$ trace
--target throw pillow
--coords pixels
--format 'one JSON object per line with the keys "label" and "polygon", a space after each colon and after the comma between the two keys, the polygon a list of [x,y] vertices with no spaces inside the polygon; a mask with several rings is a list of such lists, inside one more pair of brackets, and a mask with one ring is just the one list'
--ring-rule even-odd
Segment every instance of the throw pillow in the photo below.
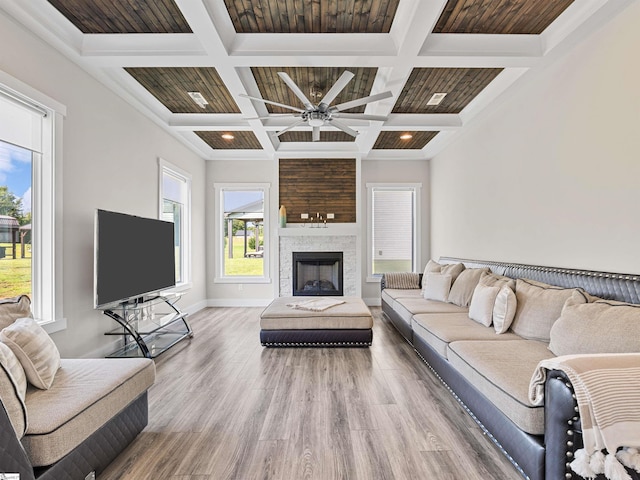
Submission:
{"label": "throw pillow", "polygon": [[566,302],[575,303],[586,303],[586,298],[579,289],[574,288],[568,289],[526,279],[517,279],[515,292],[517,301],[516,313],[511,328],[513,332],[524,338],[549,343],[551,327],[560,316]]}
{"label": "throw pillow", "polygon": [[451,275],[430,273],[426,275],[426,281],[424,281],[425,287],[423,294],[424,298],[428,300],[434,300],[446,302],[449,294],[452,279]]}
{"label": "throw pillow", "polygon": [[494,328],[497,334],[501,334],[507,332],[511,325],[515,315],[517,306],[516,296],[513,290],[507,285],[502,285],[497,295],[494,306],[493,315],[493,322]]}
{"label": "throw pillow", "polygon": [[407,272],[394,272],[392,273],[384,273],[385,281],[385,288],[396,289],[419,289],[419,274],[415,273]]}
{"label": "throw pillow", "polygon": [[430,259],[426,265],[423,274],[422,284],[422,288],[423,294],[426,287],[426,278],[428,274],[433,273],[440,273],[442,265],[435,261]]}
{"label": "throw pillow", "polygon": [[478,284],[482,274],[488,272],[489,268],[470,268],[462,271],[458,276],[451,288],[448,298],[449,302],[462,307],[468,307],[475,289]]}
{"label": "throw pillow", "polygon": [[0,332],[0,340],[9,346],[22,365],[28,381],[34,386],[41,389],[49,389],[53,382],[55,374],[60,366],[60,354],[54,342],[43,328],[32,318],[20,318]]}
{"label": "throw pillow", "polygon": [[440,273],[450,275],[452,279],[451,281],[453,285],[459,275],[465,268],[464,264],[460,263],[452,264],[443,265]]}
{"label": "throw pillow", "polygon": [[615,353],[640,353],[640,305],[603,300],[599,300],[593,303],[566,305],[563,309],[560,317],[551,328],[549,349],[556,355]]}
{"label": "throw pillow", "polygon": [[33,317],[30,309],[31,303],[30,298],[26,295],[22,295],[10,298],[0,299],[0,329],[4,328],[14,323],[18,318],[29,317]]}
{"label": "throw pillow", "polygon": [[22,438],[26,430],[27,423],[26,408],[24,402],[27,385],[24,371],[18,360],[9,347],[0,342],[0,398],[18,438]]}
{"label": "throw pillow", "polygon": [[479,284],[475,289],[472,297],[469,309],[469,318],[487,327],[491,325],[492,321],[494,306],[500,287],[496,286],[488,286]]}
{"label": "throw pillow", "polygon": [[484,285],[491,286],[499,286],[506,285],[510,288],[515,291],[516,283],[514,279],[504,276],[489,272],[482,275],[479,282]]}

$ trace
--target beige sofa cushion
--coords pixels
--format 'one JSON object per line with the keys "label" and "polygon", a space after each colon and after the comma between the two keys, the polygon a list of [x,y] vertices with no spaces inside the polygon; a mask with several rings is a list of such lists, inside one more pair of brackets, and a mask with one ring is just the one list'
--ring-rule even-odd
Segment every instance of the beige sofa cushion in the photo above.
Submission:
{"label": "beige sofa cushion", "polygon": [[372,329],[373,321],[371,312],[360,297],[339,297],[344,303],[319,312],[296,309],[287,306],[287,304],[295,301],[301,297],[278,297],[261,313],[260,324],[262,330],[295,330],[318,329]]}
{"label": "beige sofa cushion", "polygon": [[25,432],[27,424],[27,416],[26,409],[24,402],[27,386],[26,377],[20,363],[9,347],[0,342],[0,398],[2,402],[18,438],[22,438]]}
{"label": "beige sofa cushion", "polygon": [[396,308],[396,299],[401,298],[422,298],[422,289],[390,289],[384,288],[381,293],[381,299],[384,301],[395,310]]}
{"label": "beige sofa cushion", "polygon": [[155,379],[155,366],[152,360],[140,358],[126,359],[63,359],[54,383],[49,390],[28,388],[26,402],[29,419],[29,426],[22,442],[33,466],[44,466],[53,464],[62,458],[150,387]]}
{"label": "beige sofa cushion", "polygon": [[608,353],[640,353],[640,305],[602,300],[592,303],[585,303],[565,306],[560,317],[553,325],[551,329],[549,349],[556,355]]}
{"label": "beige sofa cushion", "polygon": [[554,356],[545,343],[528,340],[513,340],[504,342],[486,341],[462,341],[454,342],[449,345],[448,357],[451,364],[460,373],[521,429],[530,434],[541,435],[544,431],[544,406],[533,406],[528,399],[529,383],[532,375],[540,361]]}
{"label": "beige sofa cushion", "polygon": [[60,364],[60,354],[55,344],[48,334],[32,317],[19,318],[11,325],[0,331],[0,340],[8,345],[23,366],[28,382],[37,388],[46,389],[50,388]]}
{"label": "beige sofa cushion", "polygon": [[494,341],[511,340],[517,340],[521,338],[512,333],[501,335],[495,333],[494,329],[488,328],[470,319],[467,313],[437,313],[435,314],[418,314],[414,316],[412,326],[414,334],[419,336],[439,354],[446,358],[447,356],[447,347],[450,342],[462,340],[489,340]]}
{"label": "beige sofa cushion", "polygon": [[515,291],[516,283],[514,279],[504,276],[500,275],[490,272],[489,272],[482,275],[479,282],[480,284],[490,286],[501,286],[505,285]]}
{"label": "beige sofa cushion", "polygon": [[449,293],[448,301],[459,306],[469,307],[475,289],[479,282],[482,275],[489,272],[489,268],[470,268],[462,271],[458,276]]}
{"label": "beige sofa cushion", "polygon": [[26,295],[21,295],[15,297],[0,299],[0,330],[12,324],[19,318],[28,317],[33,317],[30,308],[31,303],[30,298]]}
{"label": "beige sofa cushion", "polygon": [[400,298],[396,300],[396,305],[395,310],[399,315],[407,324],[411,325],[411,320],[414,315],[426,313],[463,313],[468,316],[468,309],[466,308],[444,302],[430,300],[426,300],[422,298]]}
{"label": "beige sofa cushion", "polygon": [[554,322],[560,317],[563,307],[567,301],[574,304],[581,303],[586,303],[587,299],[580,289],[568,289],[526,279],[517,279],[515,292],[517,301],[516,313],[511,328],[513,332],[527,339],[549,342],[551,328]]}

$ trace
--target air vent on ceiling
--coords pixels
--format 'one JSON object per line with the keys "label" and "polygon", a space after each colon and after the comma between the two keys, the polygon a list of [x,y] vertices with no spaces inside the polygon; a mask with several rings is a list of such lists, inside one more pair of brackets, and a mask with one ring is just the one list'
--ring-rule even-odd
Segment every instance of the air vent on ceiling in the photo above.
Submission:
{"label": "air vent on ceiling", "polygon": [[194,102],[198,104],[200,107],[204,109],[208,103],[201,93],[196,91],[194,92],[187,92]]}
{"label": "air vent on ceiling", "polygon": [[434,93],[431,97],[427,103],[427,105],[434,106],[439,105],[444,99],[447,94],[448,93]]}

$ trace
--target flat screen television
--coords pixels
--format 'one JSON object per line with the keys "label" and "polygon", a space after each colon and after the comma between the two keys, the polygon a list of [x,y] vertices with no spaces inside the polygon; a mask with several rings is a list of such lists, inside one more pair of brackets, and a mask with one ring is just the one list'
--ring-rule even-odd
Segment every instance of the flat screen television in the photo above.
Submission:
{"label": "flat screen television", "polygon": [[95,220],[94,261],[94,287],[95,307],[99,308],[112,304],[142,300],[147,296],[175,286],[175,263],[174,224],[170,222],[103,210],[97,210]]}

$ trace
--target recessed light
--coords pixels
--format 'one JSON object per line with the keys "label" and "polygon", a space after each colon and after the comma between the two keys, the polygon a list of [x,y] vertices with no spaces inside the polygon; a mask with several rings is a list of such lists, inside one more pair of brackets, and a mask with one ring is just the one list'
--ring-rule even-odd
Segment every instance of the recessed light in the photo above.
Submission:
{"label": "recessed light", "polygon": [[235,138],[234,135],[227,133],[223,134],[222,133],[221,137],[226,140],[233,140]]}
{"label": "recessed light", "polygon": [[409,140],[413,138],[413,135],[408,133],[407,133],[400,135],[399,139],[400,138],[402,140]]}
{"label": "recessed light", "polygon": [[204,109],[208,103],[207,101],[200,92],[195,91],[193,92],[187,92],[194,102]]}
{"label": "recessed light", "polygon": [[427,103],[427,105],[434,106],[439,105],[444,99],[447,94],[448,93],[434,93],[431,97]]}

